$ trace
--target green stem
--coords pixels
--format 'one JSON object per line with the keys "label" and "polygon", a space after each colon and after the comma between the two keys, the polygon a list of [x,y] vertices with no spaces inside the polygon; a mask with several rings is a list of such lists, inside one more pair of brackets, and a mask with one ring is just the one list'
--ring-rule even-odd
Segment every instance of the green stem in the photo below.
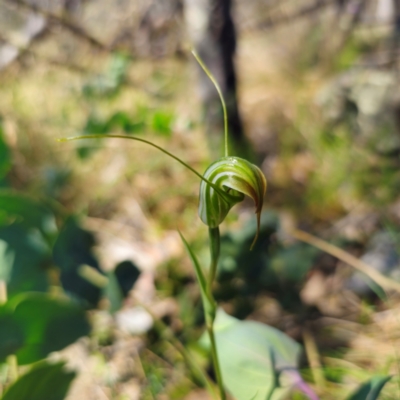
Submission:
{"label": "green stem", "polygon": [[206,316],[207,330],[209,335],[211,347],[211,352],[213,364],[217,382],[219,388],[221,400],[225,400],[226,398],[218,355],[214,332],[214,324],[217,306],[212,293],[212,286],[215,279],[217,268],[220,252],[220,236],[219,227],[214,228],[209,228],[209,242],[211,258],[211,262],[207,284],[207,293],[210,300],[211,298],[210,304],[212,308],[211,312],[212,318]]}
{"label": "green stem", "polygon": [[214,228],[209,228],[210,251],[211,257],[211,262],[209,271],[208,288],[210,295],[212,290],[212,285],[215,279],[217,270],[218,261],[220,253],[220,236],[219,227]]}
{"label": "green stem", "polygon": [[218,83],[212,74],[195,51],[193,50],[192,49],[192,53],[196,60],[199,64],[210,80],[211,80],[215,87],[217,91],[221,101],[223,111],[224,125],[224,132],[225,152],[225,157],[228,157],[228,124],[226,104],[223,96],[222,92]]}
{"label": "green stem", "polygon": [[213,183],[202,175],[189,165],[179,158],[161,147],[151,142],[144,139],[133,136],[121,135],[107,135],[93,134],[91,135],[84,135],[62,138],[57,139],[57,141],[62,142],[72,141],[86,139],[99,139],[110,138],[127,139],[141,142],[149,145],[159,150],[165,154],[179,162],[182,165],[188,169],[204,182],[208,184],[220,195],[222,199],[226,201],[226,193],[225,193]]}
{"label": "green stem", "polygon": [[217,383],[219,388],[221,400],[226,400],[226,396],[223,384],[223,381],[219,362],[216,345],[214,333],[213,324],[214,320],[207,328],[207,330],[209,335],[211,346],[211,351],[214,368],[216,376]]}

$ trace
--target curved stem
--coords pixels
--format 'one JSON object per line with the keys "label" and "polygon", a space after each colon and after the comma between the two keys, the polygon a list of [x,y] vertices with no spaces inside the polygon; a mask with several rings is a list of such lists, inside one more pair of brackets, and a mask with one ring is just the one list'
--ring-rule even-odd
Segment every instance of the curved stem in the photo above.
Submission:
{"label": "curved stem", "polygon": [[218,261],[220,253],[220,234],[219,227],[214,228],[209,228],[209,232],[210,250],[211,260],[209,272],[208,286],[208,290],[211,294],[212,285],[215,279],[217,270]]}
{"label": "curved stem", "polygon": [[138,141],[149,145],[159,150],[170,157],[174,159],[187,168],[199,178],[208,184],[225,200],[226,194],[222,191],[213,183],[206,178],[189,165],[176,156],[159,146],[151,142],[144,139],[133,136],[119,135],[102,135],[97,134],[93,135],[84,135],[62,138],[56,140],[62,142],[86,139],[98,139],[111,138],[128,139]]}
{"label": "curved stem", "polygon": [[225,400],[226,396],[224,388],[221,370],[218,357],[217,349],[214,332],[214,324],[217,306],[212,293],[212,286],[216,276],[217,268],[220,252],[220,234],[219,227],[214,228],[209,228],[209,241],[211,261],[207,283],[207,292],[209,299],[210,297],[213,309],[210,314],[214,317],[208,319],[206,318],[208,332],[210,340],[212,357],[216,378],[220,393],[221,400]]}
{"label": "curved stem", "polygon": [[225,152],[225,157],[228,157],[228,125],[226,105],[223,95],[218,83],[212,74],[195,51],[193,50],[192,49],[192,53],[196,60],[199,64],[210,80],[211,80],[215,87],[219,95],[221,102],[223,111],[224,125],[224,132]]}

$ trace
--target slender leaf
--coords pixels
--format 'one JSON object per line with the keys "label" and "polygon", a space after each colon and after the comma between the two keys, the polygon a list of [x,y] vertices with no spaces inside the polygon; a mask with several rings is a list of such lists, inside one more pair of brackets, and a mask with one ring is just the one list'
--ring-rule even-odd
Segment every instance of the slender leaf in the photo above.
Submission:
{"label": "slender leaf", "polygon": [[213,304],[213,300],[209,296],[207,292],[207,283],[203,272],[197,259],[197,258],[187,242],[181,233],[179,232],[181,238],[188,253],[194,267],[196,275],[201,291],[203,306],[205,310],[206,318],[214,319],[213,311],[215,308]]}
{"label": "slender leaf", "polygon": [[361,385],[347,400],[374,400],[378,399],[380,393],[384,386],[391,378],[391,376],[379,376],[377,375],[367,382]]}
{"label": "slender leaf", "polygon": [[122,305],[124,297],[121,289],[118,283],[118,281],[114,273],[111,272],[107,274],[108,280],[106,287],[104,289],[104,293],[109,301],[110,305],[109,312],[114,313],[120,309]]}

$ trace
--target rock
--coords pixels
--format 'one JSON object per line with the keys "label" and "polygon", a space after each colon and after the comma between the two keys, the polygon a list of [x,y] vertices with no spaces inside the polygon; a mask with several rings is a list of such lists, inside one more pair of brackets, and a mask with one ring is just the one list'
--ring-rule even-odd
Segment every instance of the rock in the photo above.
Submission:
{"label": "rock", "polygon": [[150,314],[140,306],[138,306],[133,308],[119,311],[115,317],[118,328],[125,333],[129,333],[135,335],[139,335],[145,333],[152,328],[153,324],[153,320]]}
{"label": "rock", "polygon": [[334,125],[344,122],[350,126],[350,132],[357,143],[374,149],[381,154],[392,154],[400,151],[400,129],[399,118],[400,102],[399,91],[400,83],[394,72],[363,67],[359,67],[346,72],[335,78],[321,90],[317,96],[316,101],[320,106],[326,121]]}

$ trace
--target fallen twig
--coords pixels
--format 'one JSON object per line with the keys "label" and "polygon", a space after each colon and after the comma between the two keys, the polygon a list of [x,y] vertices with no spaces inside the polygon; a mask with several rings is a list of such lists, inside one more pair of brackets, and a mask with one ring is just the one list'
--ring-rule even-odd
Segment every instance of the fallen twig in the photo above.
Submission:
{"label": "fallen twig", "polygon": [[400,284],[378,272],[372,267],[345,251],[333,245],[306,232],[299,230],[291,230],[289,234],[299,240],[312,245],[346,263],[366,275],[383,288],[394,290],[400,292]]}

